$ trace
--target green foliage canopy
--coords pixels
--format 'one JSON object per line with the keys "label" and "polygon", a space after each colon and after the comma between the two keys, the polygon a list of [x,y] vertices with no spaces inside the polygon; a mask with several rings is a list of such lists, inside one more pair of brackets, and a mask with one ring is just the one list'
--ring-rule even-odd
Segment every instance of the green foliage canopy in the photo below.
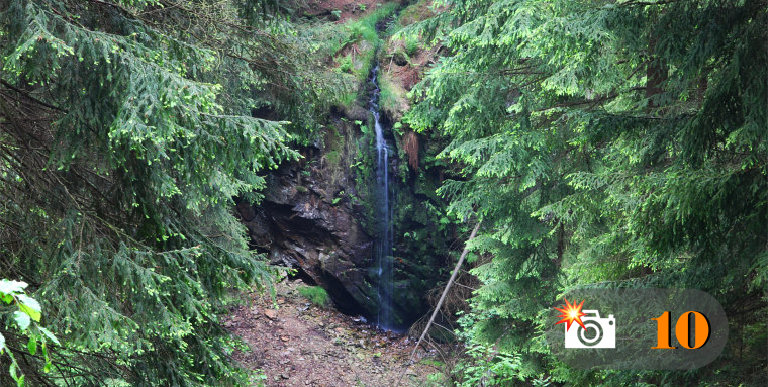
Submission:
{"label": "green foliage canopy", "polygon": [[484,283],[473,298],[473,313],[464,319],[469,341],[489,345],[518,359],[516,368],[504,375],[526,380],[552,380],[619,385],[637,382],[638,372],[581,372],[568,369],[549,356],[543,337],[545,312],[565,290],[578,286],[683,287],[707,290],[723,304],[732,321],[732,345],[713,366],[691,373],[639,372],[647,383],[683,385],[719,381],[758,384],[765,382],[766,274],[768,270],[768,140],[765,133],[768,122],[768,7],[765,1],[668,1],[446,0],[447,11],[411,28],[411,33],[432,36],[451,53],[440,59],[412,93],[417,102],[404,120],[418,129],[438,128],[453,139],[442,155],[462,167],[463,178],[445,182],[440,191],[451,200],[450,210],[460,218],[478,216],[486,227],[472,244],[475,251],[491,254],[493,260],[473,270]]}
{"label": "green foliage canopy", "polygon": [[[62,337],[64,345],[49,347],[53,365],[49,373],[38,373],[38,356],[15,352],[28,382],[50,384],[54,380],[72,385],[130,384],[135,385],[218,385],[244,382],[246,378],[229,363],[227,356],[235,344],[216,319],[228,289],[266,282],[270,275],[264,263],[248,249],[243,228],[231,212],[235,195],[257,200],[256,191],[264,186],[263,172],[298,156],[287,144],[310,140],[317,92],[310,80],[299,72],[301,46],[287,23],[274,14],[271,2],[247,1],[228,2],[210,1],[176,2],[163,0],[129,1],[20,0],[0,3],[0,179],[0,252],[3,275],[23,279],[49,312],[45,324]],[[293,124],[274,121],[290,114]],[[260,111],[274,120],[253,117]]]}

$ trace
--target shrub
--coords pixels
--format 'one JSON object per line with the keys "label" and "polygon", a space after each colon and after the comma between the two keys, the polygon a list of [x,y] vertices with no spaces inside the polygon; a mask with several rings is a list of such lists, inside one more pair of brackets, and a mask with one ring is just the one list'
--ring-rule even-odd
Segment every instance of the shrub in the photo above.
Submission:
{"label": "shrub", "polygon": [[410,58],[416,53],[419,48],[419,43],[420,45],[419,39],[414,37],[410,35],[409,35],[405,37],[404,41],[405,51],[408,57]]}

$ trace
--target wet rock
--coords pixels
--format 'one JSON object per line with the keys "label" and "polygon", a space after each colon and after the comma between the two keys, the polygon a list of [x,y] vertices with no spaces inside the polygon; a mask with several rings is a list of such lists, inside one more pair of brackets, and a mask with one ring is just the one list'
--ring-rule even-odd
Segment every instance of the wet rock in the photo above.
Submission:
{"label": "wet rock", "polygon": [[[371,207],[372,197],[366,185],[375,172],[358,157],[365,150],[370,138],[364,137],[357,121],[365,122],[371,114],[358,104],[350,104],[347,108],[356,112],[332,110],[331,121],[314,143],[300,150],[302,160],[282,163],[278,170],[267,175],[263,199],[256,207],[237,201],[237,212],[248,230],[252,247],[267,256],[272,264],[295,269],[298,277],[309,284],[321,286],[327,291],[336,308],[350,315],[378,316],[378,274],[372,268],[374,263],[373,216]],[[426,290],[433,287],[437,278],[423,278],[440,272],[434,269],[447,254],[441,254],[427,241],[427,246],[412,246],[393,257],[395,268],[392,316],[395,326],[404,327],[424,313]],[[398,186],[396,187],[398,208],[415,208],[423,198],[416,195],[412,189]],[[432,230],[431,219],[421,219],[419,224],[394,225],[394,234],[403,235],[400,231],[419,228]],[[390,168],[394,181],[398,168],[398,160],[392,158]],[[383,113],[381,122],[390,127],[393,123]]]}
{"label": "wet rock", "polygon": [[352,205],[350,197],[358,196],[355,186],[355,178],[349,166],[357,155],[357,138],[359,131],[349,120],[336,123],[339,130],[330,130],[319,148],[309,148],[302,151],[304,157],[303,161],[283,164],[277,171],[267,177],[267,184],[262,202],[255,207],[238,202],[237,210],[248,230],[252,246],[259,251],[267,253],[271,263],[297,269],[299,277],[325,288],[338,308],[351,313],[375,314],[375,290],[367,276],[372,257],[373,240],[366,232],[360,220],[364,218],[359,205]]}

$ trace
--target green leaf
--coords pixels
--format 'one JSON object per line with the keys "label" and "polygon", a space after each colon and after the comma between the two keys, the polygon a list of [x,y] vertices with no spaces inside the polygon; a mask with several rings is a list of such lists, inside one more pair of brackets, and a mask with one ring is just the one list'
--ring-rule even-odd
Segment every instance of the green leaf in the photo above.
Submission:
{"label": "green leaf", "polygon": [[0,282],[0,293],[11,294],[19,293],[24,291],[23,290],[29,285],[24,282],[7,280],[3,278]]}
{"label": "green leaf", "polygon": [[53,342],[58,345],[61,345],[58,339],[57,338],[51,331],[44,327],[38,327],[39,331],[41,332]]}
{"label": "green leaf", "polygon": [[31,355],[35,355],[37,351],[37,341],[36,336],[32,335],[29,340],[27,344],[27,348],[29,352]]}
{"label": "green leaf", "polygon": [[19,301],[24,304],[36,311],[39,312],[41,311],[41,308],[38,302],[33,298],[23,294],[20,294],[18,297]]}
{"label": "green leaf", "polygon": [[41,313],[37,311],[24,304],[19,304],[19,309],[35,321],[38,322],[40,321]]}
{"label": "green leaf", "polygon": [[17,295],[19,302],[19,306],[20,310],[24,312],[30,316],[34,321],[39,322],[41,315],[41,308],[38,302],[34,299],[22,294]]}
{"label": "green leaf", "polygon": [[46,362],[42,370],[46,373],[50,372],[52,365],[48,352],[47,347],[47,346],[44,339],[41,344],[41,351],[42,355]]}
{"label": "green leaf", "polygon": [[30,324],[30,316],[27,314],[23,313],[19,311],[16,311],[13,313],[15,321],[21,330],[24,330],[28,328]]}

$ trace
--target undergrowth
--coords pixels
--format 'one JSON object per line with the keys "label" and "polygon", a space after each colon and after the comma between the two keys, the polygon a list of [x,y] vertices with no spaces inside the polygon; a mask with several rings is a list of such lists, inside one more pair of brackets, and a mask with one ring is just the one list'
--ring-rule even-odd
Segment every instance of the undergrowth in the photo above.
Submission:
{"label": "undergrowth", "polygon": [[335,72],[339,78],[341,84],[337,90],[333,90],[334,102],[341,106],[348,106],[354,103],[370,73],[375,56],[383,41],[376,29],[376,25],[383,20],[392,15],[399,6],[397,3],[382,4],[360,19],[350,20],[343,24],[324,22],[314,22],[298,27],[299,38],[312,42],[312,56],[319,62],[332,62]]}

